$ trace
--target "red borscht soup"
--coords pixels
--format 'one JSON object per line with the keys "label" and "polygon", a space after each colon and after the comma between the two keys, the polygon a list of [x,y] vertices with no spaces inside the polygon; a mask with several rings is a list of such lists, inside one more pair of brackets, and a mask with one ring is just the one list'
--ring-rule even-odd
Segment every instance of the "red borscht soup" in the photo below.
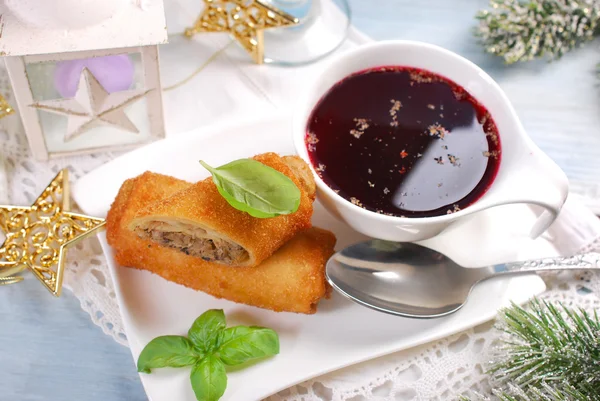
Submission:
{"label": "red borscht soup", "polygon": [[332,87],[317,104],[309,119],[305,141],[312,164],[325,183],[341,196],[356,205],[377,213],[401,217],[429,217],[454,213],[474,203],[485,193],[495,178],[500,162],[501,147],[497,128],[487,110],[464,89],[448,79],[427,71],[404,67],[381,67],[353,74]]}

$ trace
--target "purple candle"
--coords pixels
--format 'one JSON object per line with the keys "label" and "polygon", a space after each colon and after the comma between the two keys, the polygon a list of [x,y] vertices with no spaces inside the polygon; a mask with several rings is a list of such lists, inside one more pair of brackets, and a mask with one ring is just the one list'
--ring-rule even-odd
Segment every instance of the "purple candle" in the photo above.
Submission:
{"label": "purple candle", "polygon": [[134,70],[134,65],[128,55],[125,54],[121,55],[107,56],[84,59],[69,60],[57,63],[54,78],[55,88],[63,98],[72,98],[75,94],[83,68],[87,67],[100,83],[109,93],[127,90],[131,88],[133,82]]}

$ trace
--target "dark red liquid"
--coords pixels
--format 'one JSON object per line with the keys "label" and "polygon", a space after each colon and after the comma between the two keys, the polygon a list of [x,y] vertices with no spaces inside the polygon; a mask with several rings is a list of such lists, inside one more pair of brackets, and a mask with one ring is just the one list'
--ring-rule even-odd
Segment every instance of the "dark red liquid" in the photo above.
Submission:
{"label": "dark red liquid", "polygon": [[368,210],[390,215],[406,217],[420,217],[437,216],[455,212],[472,204],[485,193],[495,178],[500,162],[500,143],[497,129],[488,111],[460,86],[436,74],[426,71],[403,67],[381,67],[349,76],[330,89],[314,109],[307,125],[306,143],[312,163],[324,181],[342,197]]}

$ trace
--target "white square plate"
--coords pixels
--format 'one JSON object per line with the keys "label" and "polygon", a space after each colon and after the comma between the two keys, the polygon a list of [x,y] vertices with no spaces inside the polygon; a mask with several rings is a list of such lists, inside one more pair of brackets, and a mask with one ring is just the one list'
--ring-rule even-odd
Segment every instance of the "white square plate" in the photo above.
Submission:
{"label": "white square plate", "polygon": [[[463,309],[447,317],[430,320],[418,320],[390,316],[359,306],[334,293],[332,299],[321,302],[317,315],[305,315],[274,312],[221,300],[167,281],[148,272],[117,266],[104,235],[99,236],[108,261],[134,361],[148,341],[157,336],[169,334],[184,335],[195,318],[208,309],[224,309],[229,325],[252,324],[273,328],[279,333],[281,348],[280,355],[242,370],[228,373],[228,386],[222,400],[259,400],[294,384],[339,368],[448,336],[493,318],[498,309],[512,301],[522,303],[545,289],[543,281],[537,276],[490,280],[477,286]],[[87,215],[105,216],[123,181],[148,170],[195,182],[208,175],[198,162],[200,158],[212,165],[220,165],[235,159],[270,151],[286,154],[294,154],[289,119],[249,121],[244,125],[225,124],[178,135],[131,152],[101,167],[79,180],[73,187],[73,197]],[[508,206],[480,213],[466,222],[448,229],[444,234],[423,243],[466,265],[479,265],[540,256],[557,255],[556,249],[544,238],[533,241],[527,235],[536,216],[527,206]],[[154,401],[195,400],[189,381],[189,369],[159,369],[150,374],[141,374],[141,379],[149,398]],[[313,221],[315,225],[333,231],[338,237],[337,249],[364,238],[328,213],[317,203]]]}

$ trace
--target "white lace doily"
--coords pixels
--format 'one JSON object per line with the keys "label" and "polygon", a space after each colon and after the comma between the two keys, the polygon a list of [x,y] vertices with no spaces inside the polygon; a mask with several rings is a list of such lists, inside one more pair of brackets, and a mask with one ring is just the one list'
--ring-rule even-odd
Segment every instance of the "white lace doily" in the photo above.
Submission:
{"label": "white lace doily", "polygon": [[[117,156],[118,153],[104,153],[53,160],[46,162],[38,162],[31,157],[27,141],[17,116],[11,115],[1,120],[0,141],[2,148],[0,158],[0,204],[27,205],[33,203],[41,191],[61,169],[68,168],[71,182],[75,180]],[[119,311],[112,284],[100,246],[96,238],[89,241],[82,241],[68,254],[64,284],[80,300],[82,309],[89,313],[94,323],[101,327],[105,333],[111,336],[120,344],[127,345]],[[0,70],[0,91],[11,105],[15,103],[4,66]]]}
{"label": "white lace doily", "polygon": [[[343,401],[441,400],[452,399],[469,391],[476,391],[484,394],[489,392],[490,382],[484,371],[499,334],[491,322],[442,340],[359,364],[311,380],[283,391],[268,399],[272,401]],[[3,153],[0,158],[0,197],[0,203],[21,204],[25,205],[33,202],[41,189],[61,168],[69,168],[72,181],[119,155],[115,153],[103,153],[39,163],[30,158],[26,138],[21,132],[16,116],[10,116],[0,121],[5,129],[0,131],[0,141]],[[68,254],[64,285],[80,300],[81,306],[90,316],[93,322],[120,344],[128,346],[112,283],[104,257],[96,238],[82,242]],[[563,273],[549,275],[545,277],[549,289],[542,298],[592,310],[600,307],[600,275],[588,273],[584,274]],[[0,70],[0,91],[13,103],[6,75]],[[600,240],[590,238],[581,251],[600,250]],[[6,174],[2,173],[2,157],[6,166]],[[8,191],[3,189],[7,183]]]}

